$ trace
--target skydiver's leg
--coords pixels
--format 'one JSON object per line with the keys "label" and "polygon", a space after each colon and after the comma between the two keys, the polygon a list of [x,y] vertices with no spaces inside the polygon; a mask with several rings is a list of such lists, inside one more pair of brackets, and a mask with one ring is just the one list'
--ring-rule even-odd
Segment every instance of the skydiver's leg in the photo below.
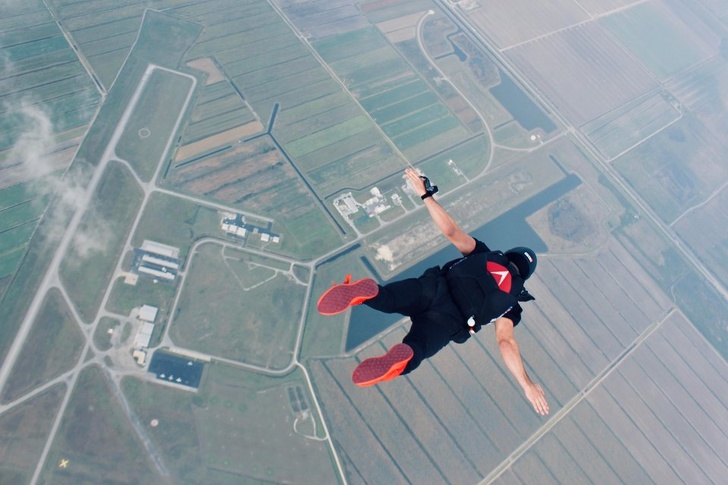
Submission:
{"label": "skydiver's leg", "polygon": [[379,286],[379,293],[374,297],[365,301],[364,304],[378,311],[385,313],[397,313],[409,316],[418,314],[426,310],[429,304],[433,292],[428,292],[427,287],[430,283],[422,278],[411,278],[393,282],[383,286]]}
{"label": "skydiver's leg", "polygon": [[412,348],[414,356],[410,359],[401,375],[407,374],[419,366],[422,361],[433,356],[450,342],[453,336],[459,332],[462,328],[461,324],[455,319],[449,315],[435,312],[427,312],[414,318],[409,332],[404,338],[402,342]]}

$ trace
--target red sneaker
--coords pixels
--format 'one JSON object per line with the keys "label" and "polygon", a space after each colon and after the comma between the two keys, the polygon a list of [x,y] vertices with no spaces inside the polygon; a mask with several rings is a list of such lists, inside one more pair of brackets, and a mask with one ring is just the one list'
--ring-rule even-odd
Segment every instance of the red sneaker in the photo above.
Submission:
{"label": "red sneaker", "polygon": [[372,278],[366,278],[350,283],[351,275],[347,275],[343,283],[334,285],[323,294],[318,301],[317,306],[318,311],[323,315],[334,315],[342,312],[351,306],[360,304],[369,299],[373,298],[378,294],[379,290],[378,284]]}
{"label": "red sneaker", "polygon": [[404,370],[407,364],[413,358],[413,351],[411,347],[406,344],[400,343],[392,347],[384,356],[366,359],[357,366],[352,375],[352,380],[357,386],[364,387],[393,379],[401,374]]}

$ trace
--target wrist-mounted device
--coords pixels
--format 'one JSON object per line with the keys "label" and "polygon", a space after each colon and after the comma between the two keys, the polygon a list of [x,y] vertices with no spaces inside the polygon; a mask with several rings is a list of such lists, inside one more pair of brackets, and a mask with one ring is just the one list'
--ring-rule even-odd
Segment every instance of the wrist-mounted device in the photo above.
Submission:
{"label": "wrist-mounted device", "polygon": [[422,195],[421,194],[421,199],[424,200],[429,197],[431,197],[436,193],[438,192],[438,188],[436,185],[432,185],[428,177],[420,175],[422,176],[419,177],[423,180],[425,187],[426,193]]}

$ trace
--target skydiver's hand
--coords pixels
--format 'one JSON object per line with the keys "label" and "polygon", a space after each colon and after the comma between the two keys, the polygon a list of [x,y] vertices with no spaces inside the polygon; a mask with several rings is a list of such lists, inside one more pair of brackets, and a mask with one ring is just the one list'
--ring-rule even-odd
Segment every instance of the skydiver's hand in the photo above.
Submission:
{"label": "skydiver's hand", "polygon": [[408,180],[410,185],[417,195],[421,197],[423,195],[427,193],[424,182],[417,171],[410,167],[405,170],[405,174]]}
{"label": "skydiver's hand", "polygon": [[545,397],[545,394],[541,386],[532,382],[524,391],[527,399],[528,399],[537,413],[543,416],[549,414],[549,406],[547,401]]}

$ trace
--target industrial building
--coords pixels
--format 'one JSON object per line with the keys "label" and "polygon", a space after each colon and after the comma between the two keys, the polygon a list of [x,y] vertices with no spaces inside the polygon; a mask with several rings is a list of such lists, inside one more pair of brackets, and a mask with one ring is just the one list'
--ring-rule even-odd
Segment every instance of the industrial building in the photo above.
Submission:
{"label": "industrial building", "polygon": [[245,239],[251,235],[259,235],[262,241],[276,243],[280,242],[280,236],[271,231],[272,223],[268,223],[266,227],[251,224],[246,222],[244,216],[240,214],[224,213],[221,222],[221,228],[227,235],[242,239]]}
{"label": "industrial building", "polygon": [[179,248],[166,245],[153,241],[145,240],[140,248],[135,249],[135,256],[132,268],[138,275],[152,278],[156,281],[160,281],[174,283],[181,264],[179,257]]}

